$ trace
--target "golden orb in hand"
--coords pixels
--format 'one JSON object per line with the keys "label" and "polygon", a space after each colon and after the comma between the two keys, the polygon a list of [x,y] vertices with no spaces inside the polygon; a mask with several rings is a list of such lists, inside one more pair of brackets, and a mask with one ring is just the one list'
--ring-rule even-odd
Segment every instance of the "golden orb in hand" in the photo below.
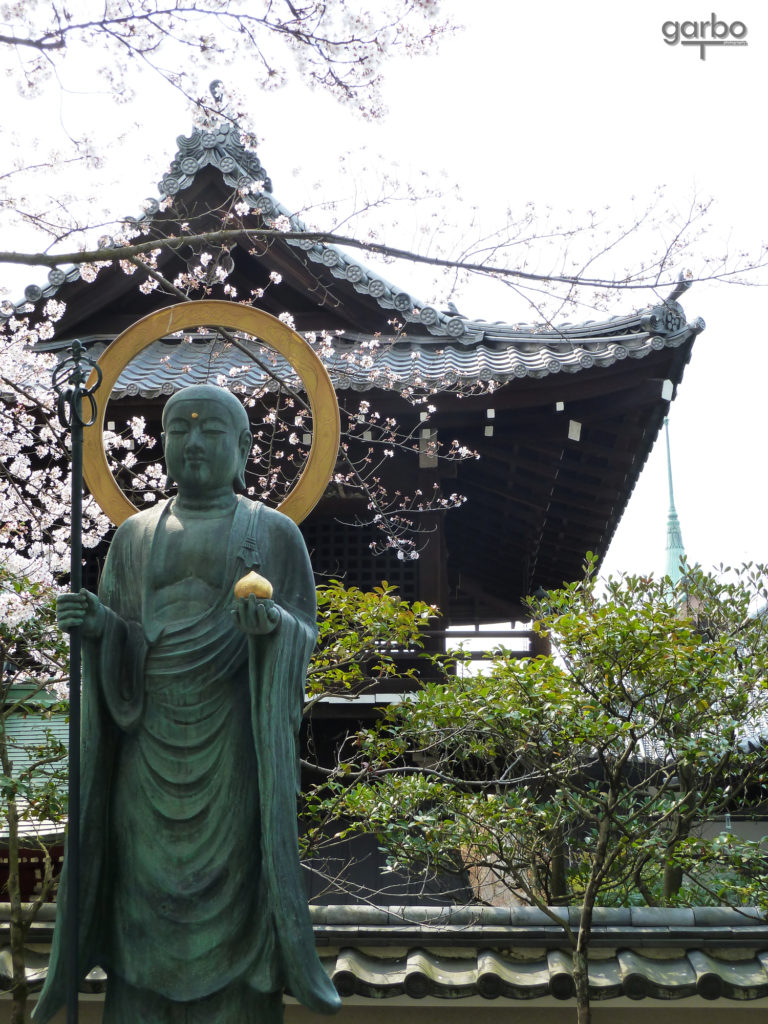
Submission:
{"label": "golden orb in hand", "polygon": [[237,581],[234,587],[234,594],[235,598],[247,598],[250,594],[254,594],[258,598],[267,599],[271,599],[273,594],[273,587],[269,580],[254,571],[252,571]]}

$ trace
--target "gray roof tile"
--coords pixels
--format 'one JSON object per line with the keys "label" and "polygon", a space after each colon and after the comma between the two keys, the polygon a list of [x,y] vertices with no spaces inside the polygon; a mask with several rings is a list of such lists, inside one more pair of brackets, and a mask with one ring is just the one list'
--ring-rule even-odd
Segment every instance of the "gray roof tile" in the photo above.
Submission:
{"label": "gray roof tile", "polygon": [[[560,999],[572,998],[575,990],[571,957],[566,951],[554,950],[536,962],[519,962],[502,953],[487,950],[470,957],[442,957],[425,948],[414,950],[405,957],[391,958],[372,956],[350,948],[342,950],[335,958],[325,958],[324,963],[343,996],[356,995],[380,999],[405,994],[417,999],[429,995],[445,998],[460,998],[473,995],[520,1000],[553,996]],[[708,1000],[722,997],[747,1001],[764,998],[768,993],[768,972],[756,956],[735,963],[721,960],[697,951],[663,960],[645,957],[632,951],[620,950],[613,958],[589,961],[590,994],[595,1001],[624,997],[635,999],[679,999],[698,995]]]}
{"label": "gray roof tile", "polygon": [[[479,382],[506,382],[522,378],[538,378],[562,372],[571,374],[593,367],[607,367],[624,358],[641,359],[661,347],[677,348],[702,327],[698,323],[664,337],[633,329],[633,333],[621,337],[621,344],[605,337],[569,336],[564,327],[560,335],[540,334],[530,327],[503,336],[499,329],[470,346],[446,342],[438,345],[420,338],[399,340],[395,343],[379,342],[373,353],[360,344],[376,340],[369,336],[355,335],[336,339],[333,354],[323,358],[338,388],[363,392],[375,388],[400,390],[406,386],[435,387],[449,382],[470,386]],[[112,394],[116,399],[138,395],[150,399],[170,394],[184,385],[206,381],[223,383],[235,379],[250,393],[276,386],[267,373],[251,364],[243,352],[223,342],[189,334],[183,337],[155,343],[136,357],[123,372]],[[292,377],[285,364],[270,351],[254,344],[255,351],[277,371]],[[93,355],[99,355],[107,343],[99,339],[93,346]]]}

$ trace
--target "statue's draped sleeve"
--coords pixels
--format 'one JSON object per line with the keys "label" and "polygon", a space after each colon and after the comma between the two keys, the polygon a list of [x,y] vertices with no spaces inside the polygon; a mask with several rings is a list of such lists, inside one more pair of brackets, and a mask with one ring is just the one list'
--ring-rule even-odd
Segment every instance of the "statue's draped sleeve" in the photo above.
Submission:
{"label": "statue's draped sleeve", "polygon": [[[141,620],[141,598],[135,587],[120,585],[137,578],[137,524],[128,520],[112,540],[98,593],[106,611],[103,635],[97,643],[84,637],[81,736],[81,807],[80,840],[81,882],[79,896],[79,961],[81,978],[100,963],[108,932],[109,870],[106,839],[108,801],[115,754],[120,728],[133,728],[140,717],[143,698],[143,668],[146,646]],[[57,895],[57,927],[54,934],[47,978],[34,1014],[35,1024],[44,1024],[66,1002],[66,936],[63,924],[68,917],[69,897],[66,844],[65,859]]]}
{"label": "statue's draped sleeve", "polygon": [[316,595],[314,581],[304,542],[295,525],[283,516],[263,510],[273,525],[260,570],[274,585],[274,599],[282,615],[279,627],[270,637],[249,637],[249,669],[254,743],[257,755],[262,824],[262,857],[276,933],[283,977],[292,996],[315,1012],[332,1013],[340,1006],[339,996],[317,957],[298,853],[296,794],[298,782],[298,732],[301,720],[307,666],[316,641]]}
{"label": "statue's draped sleeve", "polygon": [[[259,992],[284,987],[309,1009],[329,1013],[339,1008],[339,998],[316,953],[297,847],[296,792],[298,781],[297,747],[307,666],[316,640],[315,586],[306,548],[297,527],[283,515],[241,498],[232,527],[224,602],[231,602],[234,583],[250,569],[257,569],[272,582],[281,622],[269,636],[248,637],[250,703],[261,818],[262,889],[266,891],[266,914],[273,924],[276,958],[253,963],[245,979]],[[79,948],[80,978],[96,965],[107,966],[112,907],[107,812],[120,736],[141,726],[144,703],[144,665],[148,643],[144,611],[146,584],[153,539],[167,504],[161,502],[157,508],[132,517],[116,531],[104,569],[98,595],[107,610],[105,631],[100,643],[84,643],[81,778],[81,872]],[[66,1001],[64,928],[68,896],[66,859],[58,896],[58,926],[54,937],[48,977],[34,1015],[36,1024],[44,1024]]]}

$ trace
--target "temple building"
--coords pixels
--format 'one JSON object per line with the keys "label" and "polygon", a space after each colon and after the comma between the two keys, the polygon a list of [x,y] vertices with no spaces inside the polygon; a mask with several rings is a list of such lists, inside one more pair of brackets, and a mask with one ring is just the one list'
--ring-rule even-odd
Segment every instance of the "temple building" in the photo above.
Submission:
{"label": "temple building", "polygon": [[[130,224],[148,240],[183,232],[214,232],[236,224],[238,236],[160,251],[153,269],[106,266],[91,283],[75,267],[52,270],[47,286],[30,286],[10,315],[41,316],[49,298],[66,304],[46,349],[62,353],[78,338],[93,356],[143,316],[180,300],[156,279],[174,283],[203,265],[207,297],[246,301],[277,316],[288,315],[298,331],[311,336],[331,375],[356,458],[374,448],[385,492],[431,496],[423,510],[412,500],[413,533],[393,545],[343,465],[302,527],[319,581],[335,577],[365,589],[387,579],[406,599],[421,599],[441,609],[441,629],[526,621],[526,597],[580,577],[587,551],[604,556],[680,384],[703,321],[688,320],[680,304],[683,283],[652,307],[597,321],[548,325],[491,322],[420,300],[403,281],[395,285],[365,265],[362,256],[306,233],[299,217],[281,204],[258,154],[243,145],[236,126],[224,122],[179,138],[177,151],[153,198]],[[410,899],[408,905],[312,907],[318,949],[345,1002],[338,1021],[377,1024],[520,1020],[548,1024],[573,1020],[574,983],[567,942],[556,917],[532,908],[424,905]],[[616,908],[596,910],[590,970],[594,1022],[636,1022],[757,1021],[768,997],[768,926],[761,915],[722,908]],[[231,381],[274,402],[280,390],[267,361],[248,362],[241,351],[205,331],[161,338],[127,365],[113,392],[106,419],[120,424],[141,415],[157,437],[163,400],[187,383]],[[54,908],[49,906],[28,934],[30,980],[38,986],[46,968]],[[668,575],[679,573],[682,540],[674,504],[670,471]],[[99,1021],[104,977],[94,972],[86,984],[81,1020]],[[383,457],[387,420],[395,420],[407,441]],[[340,711],[331,704],[318,714],[329,737]],[[287,1006],[286,1020],[291,1024],[315,1019],[296,1004]],[[522,654],[536,653],[534,634],[521,630]],[[0,986],[9,975],[7,949],[0,951]],[[99,564],[92,563],[88,585],[95,586]],[[254,431],[260,428],[258,403],[253,410]]]}
{"label": "temple building", "polygon": [[[678,387],[703,321],[688,321],[679,303],[684,284],[656,306],[601,321],[541,326],[471,319],[418,300],[406,287],[392,284],[343,249],[307,238],[248,236],[247,230],[279,225],[300,232],[304,224],[280,203],[257,155],[243,146],[235,126],[226,124],[178,139],[179,150],[159,185],[159,194],[131,224],[149,240],[160,235],[221,229],[232,203],[246,210],[238,238],[193,251],[162,249],[156,271],[173,283],[206,251],[210,298],[236,296],[276,315],[289,314],[297,330],[317,337],[340,400],[343,430],[365,400],[383,421],[392,416],[413,439],[417,452],[398,451],[381,475],[403,493],[467,497],[462,507],[419,515],[418,559],[398,559],[394,548],[370,555],[380,534],[355,487],[332,486],[303,528],[319,574],[345,573],[346,581],[363,587],[386,578],[405,596],[439,606],[446,625],[525,619],[524,598],[540,588],[555,587],[580,575],[586,550],[604,555]],[[52,270],[47,287],[30,286],[14,313],[32,308],[34,317],[50,297],[67,305],[46,348],[63,352],[76,337],[96,356],[114,337],[139,318],[179,299],[154,286],[149,274],[140,268],[130,274],[114,264],[101,270],[93,285],[82,279],[79,268]],[[107,419],[121,422],[140,412],[156,429],[163,398],[185,384],[235,378],[248,392],[270,386],[262,367],[243,368],[243,353],[200,335],[162,339],[126,367],[113,393]],[[450,454],[452,441],[479,458],[436,458],[438,443]]]}

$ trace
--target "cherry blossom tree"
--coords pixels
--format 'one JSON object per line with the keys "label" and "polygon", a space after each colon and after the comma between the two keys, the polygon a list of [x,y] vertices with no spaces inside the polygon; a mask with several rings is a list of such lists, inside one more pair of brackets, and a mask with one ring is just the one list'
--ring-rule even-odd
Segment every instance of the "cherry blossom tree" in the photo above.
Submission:
{"label": "cherry blossom tree", "polygon": [[[254,141],[253,90],[274,89],[294,76],[373,117],[383,114],[380,86],[387,60],[398,55],[416,56],[431,51],[453,29],[438,0],[390,0],[385,4],[349,4],[342,0],[307,0],[301,3],[233,0],[187,3],[182,0],[113,0],[109,4],[80,3],[75,14],[62,4],[31,0],[0,5],[0,64],[23,96],[101,88],[117,103],[127,103],[141,90],[158,87],[159,96],[181,92],[195,108],[198,125],[226,118],[238,126],[247,144]],[[454,297],[470,274],[487,277],[510,289],[525,318],[549,322],[591,308],[605,309],[610,297],[624,290],[639,304],[670,291],[682,267],[696,280],[742,280],[764,266],[765,251],[714,253],[703,247],[710,209],[709,199],[694,196],[687,209],[673,209],[660,188],[650,198],[634,197],[622,217],[609,208],[576,212],[537,208],[530,202],[508,210],[490,230],[481,224],[476,208],[455,190],[398,181],[391,170],[380,168],[380,188],[373,196],[361,197],[356,186],[353,206],[327,199],[318,215],[300,226],[279,216],[258,233],[267,243],[272,232],[292,238],[346,245],[385,260],[415,261],[444,272],[449,297]],[[179,248],[181,240],[134,238],[118,223],[100,223],[91,197],[62,194],[58,178],[46,199],[32,198],[29,182],[79,162],[92,167],[102,159],[88,124],[71,128],[68,148],[40,156],[40,140],[34,140],[35,157],[27,158],[30,138],[8,139],[6,166],[0,170],[0,222],[7,237],[27,226],[34,245],[0,252],[0,263],[43,268],[149,259],[156,246]],[[424,246],[382,244],[382,213],[390,226],[412,224],[417,206],[423,223]],[[248,95],[209,81],[217,66],[241,61],[249,67]],[[239,236],[236,221],[204,233],[206,242],[218,246]],[[625,257],[622,250],[642,237],[644,257]],[[182,241],[201,245],[202,238],[181,230]],[[77,76],[82,65],[89,69],[87,83]]]}
{"label": "cherry blossom tree", "polygon": [[[303,79],[372,118],[381,114],[380,89],[383,64],[393,53],[415,55],[430,49],[451,29],[436,0],[395,0],[385,5],[348,5],[342,1],[246,4],[235,0],[188,4],[178,0],[117,0],[106,5],[80,4],[76,9],[35,1],[23,4],[5,3],[0,8],[0,57],[22,96],[33,96],[56,84],[65,92],[85,52],[90,70],[118,103],[128,101],[141,80],[141,68],[167,89],[180,90],[194,105],[198,125],[237,121],[249,143],[246,99],[230,92],[225,103],[220,82],[200,95],[213,61],[247,59],[256,88],[274,88],[284,82],[291,67]],[[97,160],[83,132],[72,138],[71,151],[29,161],[12,156],[0,181],[0,219],[10,236],[26,226],[43,247],[42,260],[11,254],[8,263],[44,267],[53,249],[60,251],[51,266],[78,264],[83,280],[94,281],[102,267],[116,261],[144,293],[159,288],[177,299],[201,298],[217,287],[219,297],[257,302],[259,295],[237,296],[219,256],[249,207],[245,196],[235,193],[222,232],[207,231],[195,241],[182,223],[178,229],[194,255],[185,274],[166,281],[156,268],[160,249],[176,245],[170,233],[123,222],[102,225],[90,255],[85,241],[94,225],[78,203],[54,194],[40,207],[25,194],[26,180],[70,162]],[[47,385],[52,361],[34,348],[52,337],[64,307],[52,300],[31,317],[13,315],[4,323],[4,359],[0,375],[6,394],[1,411],[4,440],[2,490],[9,525],[3,538],[17,554],[33,559],[46,556],[53,571],[63,571],[67,537],[67,470],[53,421],[52,399]],[[291,485],[301,464],[306,404],[290,382],[282,382],[273,408],[266,408],[265,433],[255,439],[256,456],[265,455],[255,467],[250,492],[277,498]],[[397,522],[377,474],[398,447],[412,449],[415,438],[392,422],[381,423],[375,412],[367,419],[362,404],[350,417],[350,431],[372,436],[369,445],[346,444],[341,453],[347,465],[341,478],[370,495],[371,516],[383,524]],[[107,442],[142,501],[154,500],[165,478],[158,463],[145,457],[154,445],[139,424],[126,424],[126,437],[108,436]],[[95,547],[109,526],[93,503],[86,503],[84,543]],[[407,522],[390,531],[389,541],[403,545]],[[434,506],[415,496],[410,505],[413,513]],[[279,220],[264,226],[266,236],[286,230]],[[66,261],[66,244],[75,244],[75,261]],[[330,339],[322,336],[316,342],[320,350],[329,350]],[[248,396],[250,405],[264,396]]]}
{"label": "cherry blossom tree", "polygon": [[411,56],[423,53],[452,28],[441,15],[439,0],[390,0],[385,4],[347,3],[343,0],[303,0],[299,3],[240,0],[111,0],[107,4],[82,0],[74,7],[48,0],[24,0],[0,5],[0,46],[10,49],[21,95],[37,94],[49,79],[61,77],[68,62],[87,48],[98,48],[100,59],[93,69],[118,102],[128,103],[135,93],[135,65],[141,65],[192,99],[198,95],[200,74],[206,81],[217,62],[247,57],[254,88],[270,90],[282,86],[293,68],[309,85],[326,90],[342,102],[350,103],[366,116],[379,116],[382,111],[380,91],[383,65],[389,56],[399,52]]}
{"label": "cherry blossom tree", "polygon": [[[193,102],[201,122],[237,118],[247,132],[246,117],[231,95],[225,112],[219,85],[199,96],[215,62],[246,58],[257,89],[275,89],[292,72],[372,118],[381,114],[380,86],[384,62],[398,51],[412,56],[430,49],[450,28],[436,0],[393,0],[385,5],[354,5],[354,10],[342,0],[300,3],[247,3],[237,0],[186,3],[181,0],[116,0],[107,4],[78,4],[76,10],[62,4],[34,1],[0,4],[0,59],[22,96],[34,96],[56,83],[65,91],[85,53],[92,73],[118,102],[128,102],[139,84],[141,69],[158,79],[162,87],[179,90]],[[44,557],[53,572],[64,571],[68,533],[66,508],[69,485],[48,384],[52,358],[35,351],[34,344],[51,338],[64,307],[52,300],[37,314],[33,325],[24,316],[7,320],[0,377],[4,393],[1,407],[3,443],[1,492],[4,508],[3,544],[32,562]],[[70,240],[81,244],[90,225],[71,209],[66,197],[52,197],[43,208],[31,208],[24,191],[27,178],[65,164],[96,159],[84,133],[79,133],[68,152],[30,161],[11,153],[0,179],[0,216],[9,234],[26,224],[48,251]],[[142,269],[135,280],[143,292],[160,286],[180,298],[196,298],[206,294],[208,270],[218,272],[213,282],[224,283],[222,268],[207,266],[217,248],[214,237],[197,247],[200,261],[176,282],[165,282],[154,269],[158,249],[136,228],[119,222],[110,235],[97,238],[97,256],[75,256],[85,280],[95,279],[100,267],[118,258],[127,273]],[[150,497],[163,477],[158,467],[146,461],[137,469],[137,455],[128,451],[140,437],[146,452],[153,442],[130,424],[125,440],[110,436],[108,442],[137,487]],[[96,546],[109,526],[95,505],[86,503],[84,544]],[[254,487],[275,490],[281,473],[273,466],[262,467]],[[383,451],[410,440],[378,427],[379,446]],[[361,481],[374,475],[367,454],[348,468]],[[301,425],[301,410],[296,409],[286,440],[291,448]],[[283,407],[297,402],[288,394]]]}

